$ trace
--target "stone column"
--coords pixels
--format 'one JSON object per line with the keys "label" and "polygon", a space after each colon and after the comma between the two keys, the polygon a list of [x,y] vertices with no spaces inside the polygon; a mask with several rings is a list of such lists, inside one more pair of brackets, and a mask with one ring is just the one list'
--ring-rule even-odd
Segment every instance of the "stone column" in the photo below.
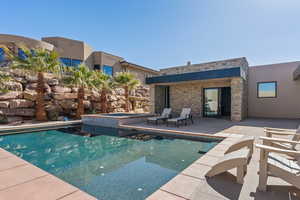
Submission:
{"label": "stone column", "polygon": [[240,121],[243,119],[244,115],[244,110],[245,102],[243,102],[244,98],[244,82],[242,78],[233,78],[231,81],[231,120],[234,121]]}
{"label": "stone column", "polygon": [[150,85],[150,113],[153,114],[155,113],[155,85],[151,84],[153,85]]}

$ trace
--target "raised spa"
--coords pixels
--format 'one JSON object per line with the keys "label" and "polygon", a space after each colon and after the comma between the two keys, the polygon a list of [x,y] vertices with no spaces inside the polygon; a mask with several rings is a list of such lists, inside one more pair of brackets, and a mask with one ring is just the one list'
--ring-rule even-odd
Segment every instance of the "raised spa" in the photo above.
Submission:
{"label": "raised spa", "polygon": [[90,125],[106,127],[110,127],[117,128],[121,125],[125,124],[129,124],[141,122],[147,120],[145,119],[154,115],[150,114],[144,114],[126,113],[110,113],[106,114],[96,114],[84,115],[82,116],[82,120],[83,124]]}

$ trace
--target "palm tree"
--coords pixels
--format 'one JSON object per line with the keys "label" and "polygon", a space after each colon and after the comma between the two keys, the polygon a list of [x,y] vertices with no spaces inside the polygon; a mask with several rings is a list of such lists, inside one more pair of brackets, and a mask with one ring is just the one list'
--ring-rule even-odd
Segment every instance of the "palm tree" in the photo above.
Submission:
{"label": "palm tree", "polygon": [[58,59],[58,54],[54,51],[50,51],[43,49],[37,49],[31,50],[24,47],[18,48],[22,51],[24,56],[22,57],[17,56],[10,52],[6,54],[12,62],[11,65],[12,68],[18,68],[24,70],[25,73],[28,73],[33,75],[37,75],[38,80],[37,81],[37,86],[36,90],[37,94],[36,101],[36,119],[39,121],[47,121],[47,115],[45,109],[44,94],[45,96],[45,82],[44,73],[60,73],[61,65]]}
{"label": "palm tree", "polygon": [[3,93],[8,92],[9,90],[8,86],[5,84],[7,82],[13,79],[8,75],[1,71],[0,72],[0,92]]}
{"label": "palm tree", "polygon": [[64,78],[64,82],[68,85],[78,87],[78,92],[77,97],[78,105],[76,114],[76,118],[80,119],[82,117],[80,116],[84,114],[84,103],[83,103],[85,95],[85,88],[90,89],[94,87],[93,84],[94,76],[93,71],[89,70],[89,68],[83,64],[80,64],[78,67],[74,68],[70,68],[70,67],[66,70],[68,74]]}
{"label": "palm tree", "polygon": [[125,111],[128,112],[129,112],[129,93],[139,85],[140,85],[140,81],[135,78],[135,75],[128,72],[119,72],[114,78],[115,81],[118,86],[123,87],[123,88],[125,92]]}
{"label": "palm tree", "polygon": [[108,93],[114,88],[114,84],[115,85],[113,80],[112,77],[99,71],[95,71],[94,73],[94,77],[93,84],[99,91],[100,88],[100,100],[101,108],[100,112],[103,113],[108,113],[109,111],[109,109],[107,97]]}

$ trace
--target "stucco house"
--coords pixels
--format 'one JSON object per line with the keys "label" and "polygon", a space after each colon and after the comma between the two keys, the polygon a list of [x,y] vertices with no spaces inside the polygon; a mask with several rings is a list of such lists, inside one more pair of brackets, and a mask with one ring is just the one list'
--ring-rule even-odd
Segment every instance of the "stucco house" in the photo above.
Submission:
{"label": "stucco house", "polygon": [[[145,84],[145,78],[148,77],[159,74],[158,71],[145,67],[126,61],[124,58],[101,51],[96,51],[89,45],[82,41],[80,41],[62,37],[44,37],[40,40],[30,38],[21,36],[5,34],[0,34],[0,45],[4,45],[20,56],[22,56],[22,51],[18,48],[21,46],[25,46],[31,49],[37,48],[41,48],[46,49],[51,51],[53,50],[57,51],[60,57],[60,61],[67,66],[76,66],[81,63],[85,63],[90,69],[101,70],[105,73],[109,75],[114,75],[118,72],[122,72],[126,71],[135,74],[142,84]],[[0,64],[5,62],[5,57],[4,52],[0,47]]]}
{"label": "stucco house", "polygon": [[186,66],[180,66],[161,69],[159,76],[150,77],[146,79],[146,83],[150,85],[151,109],[153,113],[160,113],[164,107],[171,107],[173,112],[179,114],[182,108],[187,107],[191,108],[193,116],[202,117],[229,117],[234,121],[239,121],[247,117],[291,118],[300,118],[300,62],[294,62],[261,66],[250,66],[245,57],[192,65],[189,61]]}

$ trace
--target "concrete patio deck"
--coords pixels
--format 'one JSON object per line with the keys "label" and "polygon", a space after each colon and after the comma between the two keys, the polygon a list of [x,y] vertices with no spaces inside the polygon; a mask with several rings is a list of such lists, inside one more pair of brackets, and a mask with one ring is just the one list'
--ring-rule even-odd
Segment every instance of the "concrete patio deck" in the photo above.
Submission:
{"label": "concrete patio deck", "polygon": [[157,129],[171,131],[180,131],[187,132],[192,134],[199,135],[205,134],[212,136],[218,136],[219,132],[234,134],[232,133],[247,135],[258,136],[262,136],[264,135],[263,131],[263,127],[283,128],[290,129],[295,129],[300,124],[300,120],[278,119],[251,118],[245,120],[240,122],[234,122],[227,119],[203,118],[194,119],[194,124],[190,124],[190,122],[187,126],[181,125],[180,127],[176,127],[173,125],[166,126],[165,124],[161,123],[159,125],[151,124],[147,124],[146,122],[133,124],[124,125],[124,127],[129,127],[139,129],[146,129],[150,130],[153,129]]}
{"label": "concrete patio deck", "polygon": [[0,200],[67,200],[97,200],[94,197],[67,183],[43,170],[16,156],[11,153],[4,150],[0,148]]}
{"label": "concrete patio deck", "polygon": [[261,192],[257,190],[258,183],[259,149],[254,149],[254,153],[248,167],[248,172],[245,177],[243,185],[237,184],[235,178],[236,171],[232,170],[226,173],[221,174],[209,179],[205,177],[206,173],[217,160],[224,155],[225,150],[238,139],[244,135],[251,135],[256,136],[256,143],[260,142],[257,138],[264,135],[263,127],[270,127],[294,129],[299,125],[300,121],[296,120],[268,119],[250,119],[240,122],[234,122],[224,119],[196,119],[194,125],[182,126],[180,128],[172,127],[167,127],[164,125],[147,125],[146,123],[134,124],[129,125],[133,126],[150,128],[176,130],[186,131],[196,135],[207,134],[227,137],[223,141],[167,183],[152,195],[147,198],[147,200],[212,200],[219,199],[242,200],[289,200],[300,199],[300,190],[277,178],[273,177],[268,179],[268,192]]}

